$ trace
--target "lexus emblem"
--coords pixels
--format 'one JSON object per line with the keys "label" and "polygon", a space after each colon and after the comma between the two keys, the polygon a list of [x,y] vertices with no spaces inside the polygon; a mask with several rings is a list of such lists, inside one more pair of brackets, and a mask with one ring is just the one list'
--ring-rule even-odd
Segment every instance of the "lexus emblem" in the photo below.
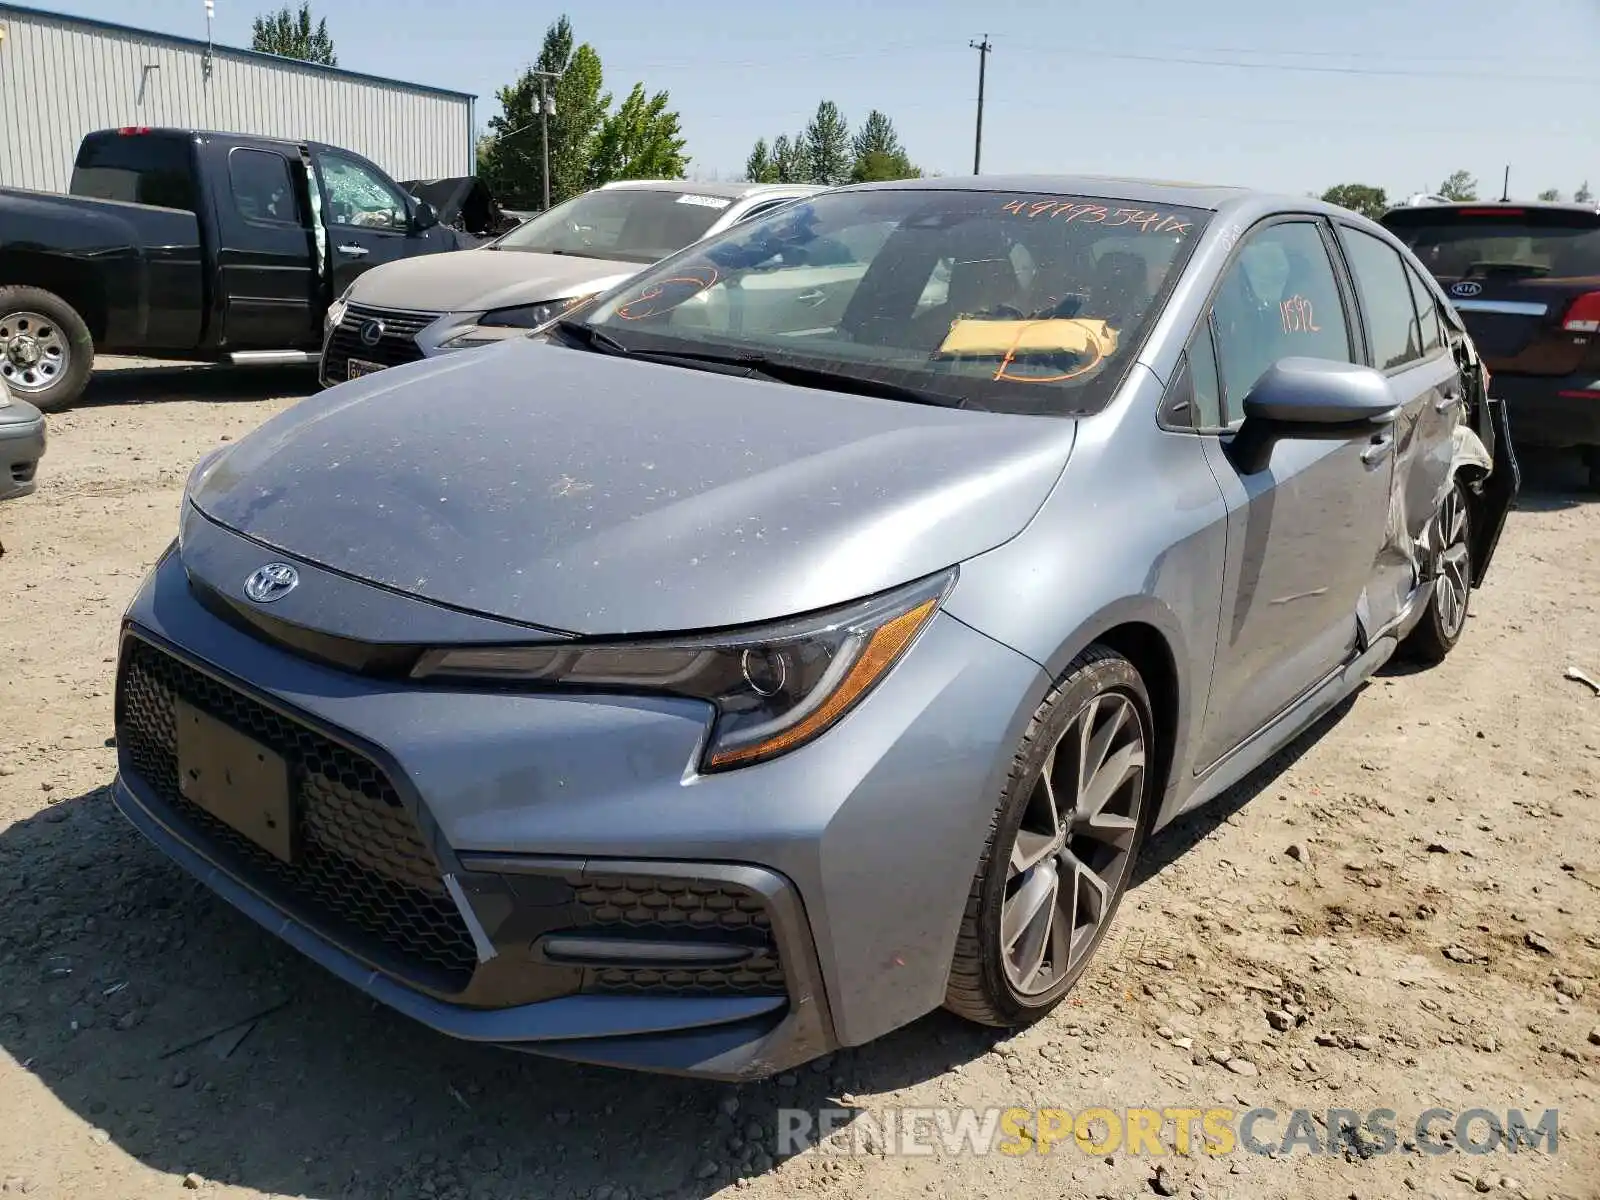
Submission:
{"label": "lexus emblem", "polygon": [[1483,290],[1482,284],[1475,281],[1463,281],[1453,284],[1450,290],[1452,295],[1465,298],[1478,296]]}
{"label": "lexus emblem", "polygon": [[287,563],[273,562],[260,567],[249,576],[244,584],[244,593],[250,600],[263,604],[275,602],[298,586],[299,578],[297,570]]}
{"label": "lexus emblem", "polygon": [[383,320],[373,319],[362,325],[359,335],[363,344],[369,347],[377,346],[384,334],[386,329]]}

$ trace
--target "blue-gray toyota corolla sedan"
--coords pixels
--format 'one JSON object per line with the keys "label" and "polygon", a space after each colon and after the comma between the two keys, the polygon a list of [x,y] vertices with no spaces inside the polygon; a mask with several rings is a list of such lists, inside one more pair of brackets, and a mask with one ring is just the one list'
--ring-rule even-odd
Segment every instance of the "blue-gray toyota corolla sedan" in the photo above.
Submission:
{"label": "blue-gray toyota corolla sedan", "polygon": [[1092,960],[1148,834],[1241,778],[1399,651],[1436,662],[1457,642],[1518,485],[1503,416],[1469,336],[1425,269],[1379,225],[1314,200],[1128,180],[979,178],[862,186],[816,195],[685,250],[526,340],[382,372],[311,398],[195,467],[178,533],[126,613],[117,675],[118,806],[147,837],[235,905],[356,987],[443,1033],[575,1060],[747,1079],[883,1034],[941,1005],[986,1025],[1022,1026],[1053,1008]]}

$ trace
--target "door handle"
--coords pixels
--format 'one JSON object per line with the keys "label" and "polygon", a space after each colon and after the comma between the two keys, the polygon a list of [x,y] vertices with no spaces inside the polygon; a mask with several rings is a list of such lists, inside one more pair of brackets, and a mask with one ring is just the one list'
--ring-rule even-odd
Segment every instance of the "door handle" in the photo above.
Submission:
{"label": "door handle", "polygon": [[1453,392],[1448,392],[1435,401],[1434,406],[1436,412],[1443,413],[1460,401],[1460,394]]}
{"label": "door handle", "polygon": [[796,302],[807,306],[814,307],[820,305],[826,298],[826,293],[820,289],[815,289],[801,293],[796,296]]}
{"label": "door handle", "polygon": [[1393,447],[1393,439],[1391,435],[1385,434],[1374,438],[1372,443],[1361,453],[1361,459],[1363,463],[1370,466],[1382,461],[1389,454]]}
{"label": "door handle", "polygon": [[336,247],[339,253],[353,257],[361,257],[366,256],[369,252],[368,248],[355,244],[344,244]]}

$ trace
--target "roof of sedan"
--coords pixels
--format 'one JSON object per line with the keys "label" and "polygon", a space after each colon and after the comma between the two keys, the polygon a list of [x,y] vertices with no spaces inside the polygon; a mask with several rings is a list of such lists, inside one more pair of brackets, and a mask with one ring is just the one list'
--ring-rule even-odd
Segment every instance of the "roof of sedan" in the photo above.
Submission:
{"label": "roof of sedan", "polygon": [[607,190],[619,190],[638,189],[658,191],[678,191],[688,194],[728,199],[740,199],[750,195],[770,191],[801,192],[825,190],[820,185],[752,183],[743,181],[727,183],[684,180],[652,179],[636,179],[610,182],[602,186]]}
{"label": "roof of sedan", "polygon": [[1127,177],[1087,175],[984,175],[965,177],[938,177],[870,184],[874,188],[923,188],[931,190],[970,190],[1041,195],[1066,195],[1160,203],[1215,211],[1230,203],[1258,193],[1246,188],[1188,182],[1176,182]]}

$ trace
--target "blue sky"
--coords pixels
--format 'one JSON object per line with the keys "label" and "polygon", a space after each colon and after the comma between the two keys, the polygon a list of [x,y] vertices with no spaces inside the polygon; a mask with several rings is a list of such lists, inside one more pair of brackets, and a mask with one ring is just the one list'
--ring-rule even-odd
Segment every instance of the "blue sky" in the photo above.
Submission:
{"label": "blue sky", "polygon": [[[755,137],[800,129],[820,98],[834,99],[854,125],[874,106],[893,117],[914,160],[931,171],[971,173],[977,55],[967,43],[987,33],[991,41],[983,163],[985,172],[1085,171],[1233,183],[1300,192],[1348,181],[1377,183],[1395,196],[1434,186],[1453,169],[1466,168],[1497,196],[1503,168],[1511,164],[1513,196],[1600,180],[1600,5],[1594,0],[1548,0],[1525,7],[1483,0],[1348,0],[1340,7],[1307,0],[1155,0],[1081,3],[821,0],[744,5],[611,0],[569,8],[578,38],[595,44],[619,98],[637,81],[669,92],[682,117],[694,174],[736,177]],[[477,93],[480,122],[496,109],[492,94],[535,56],[543,30],[564,8],[498,0],[316,0],[313,11],[326,18],[343,67]],[[193,36],[204,35],[203,0],[30,0],[42,7]],[[268,0],[217,0],[216,41],[247,46],[251,21]]]}

